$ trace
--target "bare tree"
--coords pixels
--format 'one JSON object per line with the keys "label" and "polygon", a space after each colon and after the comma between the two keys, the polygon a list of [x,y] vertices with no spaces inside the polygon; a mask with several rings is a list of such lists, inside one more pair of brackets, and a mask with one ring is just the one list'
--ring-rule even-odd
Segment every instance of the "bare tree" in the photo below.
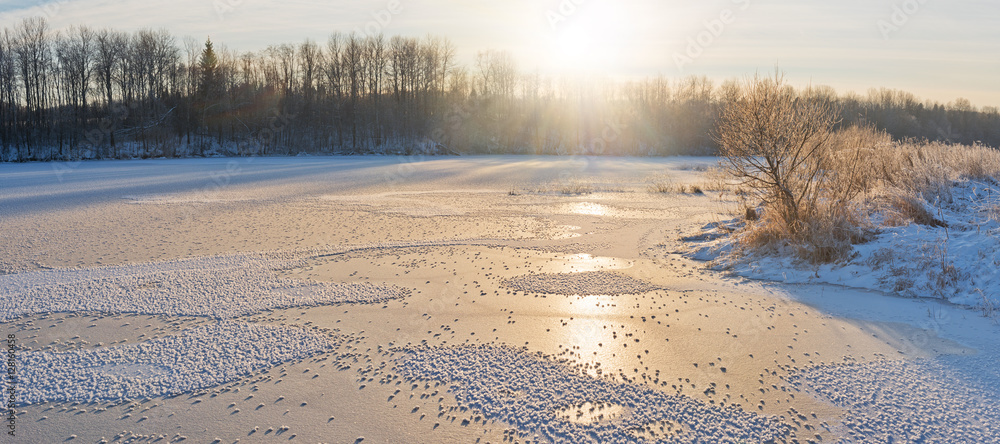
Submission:
{"label": "bare tree", "polygon": [[[1000,114],[995,107],[978,107],[966,99],[945,104],[919,101],[910,93],[889,89],[874,89],[866,95],[836,93],[832,88],[815,87],[795,92],[777,78],[715,85],[705,77],[670,79],[664,76],[614,83],[520,72],[513,53],[493,50],[481,52],[468,67],[457,64],[455,46],[442,37],[394,37],[335,34],[322,46],[312,42],[273,45],[262,51],[238,54],[217,45],[211,64],[203,64],[203,43],[189,38],[178,48],[168,31],[143,29],[133,33],[75,27],[51,34],[44,19],[34,17],[9,27],[0,34],[0,160],[40,160],[81,156],[110,157],[197,155],[197,149],[178,153],[174,148],[212,141],[233,153],[246,154],[247,140],[254,139],[255,153],[274,153],[272,146],[288,147],[285,152],[318,151],[385,152],[393,145],[409,150],[431,139],[454,152],[515,152],[556,153],[584,152],[633,155],[708,154],[724,146],[733,159],[742,159],[740,150],[758,154],[741,163],[745,182],[759,185],[761,198],[785,208],[788,221],[810,217],[819,188],[828,186],[828,180],[806,180],[823,174],[821,147],[857,144],[845,136],[823,144],[824,131],[806,132],[814,123],[822,127],[870,126],[893,137],[1000,146]],[[100,148],[93,154],[81,149],[82,138]],[[728,133],[710,137],[717,120]],[[827,121],[819,115],[826,109],[841,113]]]}
{"label": "bare tree", "polygon": [[513,106],[518,78],[517,65],[511,52],[491,50],[477,53],[476,66],[478,71],[480,91],[485,100],[485,114],[488,118],[488,134],[486,142],[487,153],[506,148],[509,144],[510,132],[504,129],[512,118]]}
{"label": "bare tree", "polygon": [[740,88],[730,90],[718,123],[717,140],[729,170],[749,188],[756,191],[766,203],[775,205],[788,228],[793,232],[799,231],[801,219],[814,216],[820,183],[819,177],[824,171],[821,153],[831,136],[831,132],[837,121],[835,108],[825,102],[813,99],[797,97],[793,89],[786,85],[782,74],[776,73],[774,77],[757,76],[744,82]]}
{"label": "bare tree", "polygon": [[307,113],[311,112],[316,90],[316,84],[321,58],[322,60],[322,49],[313,41],[308,39],[299,47],[299,58],[300,70],[302,77],[302,93],[305,104],[304,109]]}
{"label": "bare tree", "polygon": [[343,61],[344,43],[344,36],[339,33],[334,33],[328,38],[326,56],[324,64],[324,74],[327,92],[330,98],[329,103],[329,117],[332,121],[337,140],[336,149],[342,149],[344,145],[344,125],[343,107],[345,88],[345,73]]}
{"label": "bare tree", "polygon": [[359,101],[363,91],[364,74],[363,59],[363,52],[364,40],[353,32],[346,39],[341,60],[344,66],[348,95],[348,112],[351,129],[351,141],[353,150],[357,150],[361,147],[358,142],[359,136]]}
{"label": "bare tree", "polygon": [[0,161],[8,160],[12,155],[15,160],[21,160],[20,153],[14,154],[9,152],[13,144],[18,143],[13,139],[16,132],[17,113],[20,96],[17,84],[17,66],[14,48],[15,43],[9,31],[6,28],[0,36],[0,140]]}
{"label": "bare tree", "polygon": [[367,126],[371,128],[372,134],[372,148],[382,147],[384,140],[384,135],[381,109],[382,105],[383,79],[387,65],[385,36],[380,33],[366,39],[364,53],[364,62],[366,69],[367,96],[370,102],[371,119]]}
{"label": "bare tree", "polygon": [[[82,133],[85,119],[88,113],[88,94],[91,89],[91,79],[95,70],[96,50],[95,33],[88,27],[70,27],[66,34],[55,40],[55,50],[65,91],[65,95],[72,109],[73,123],[69,129],[70,149],[74,148],[78,143],[78,134]],[[71,152],[64,155],[72,156]]]}
{"label": "bare tree", "polygon": [[27,147],[27,158],[37,158],[37,152],[32,153],[32,145],[43,136],[42,132],[46,128],[51,128],[46,119],[50,102],[49,79],[52,62],[51,43],[48,34],[48,23],[40,17],[26,18],[15,30],[15,43],[13,48],[17,58],[19,73],[22,82],[25,101],[26,125],[23,132],[24,142]]}

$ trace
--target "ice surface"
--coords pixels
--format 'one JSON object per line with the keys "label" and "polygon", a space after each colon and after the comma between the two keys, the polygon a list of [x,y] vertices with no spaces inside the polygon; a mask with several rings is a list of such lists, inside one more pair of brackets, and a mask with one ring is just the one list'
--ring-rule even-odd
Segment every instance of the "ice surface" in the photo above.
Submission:
{"label": "ice surface", "polygon": [[[0,316],[32,350],[18,354],[25,405],[19,416],[31,442],[81,441],[96,442],[117,436],[201,442],[274,439],[313,442],[408,442],[542,441],[571,442],[837,442],[940,441],[997,442],[997,327],[977,312],[930,299],[915,300],[844,287],[893,288],[909,283],[913,294],[962,302],[997,294],[995,209],[979,204],[988,184],[957,184],[950,201],[936,204],[934,214],[950,223],[949,231],[918,226],[886,229],[847,263],[817,269],[765,258],[744,274],[790,282],[834,282],[842,285],[787,285],[728,278],[681,257],[682,235],[728,217],[729,196],[649,193],[649,175],[666,173],[675,184],[704,181],[701,169],[716,160],[511,157],[479,156],[463,158],[338,157],[298,159],[198,159],[0,166]],[[172,328],[142,326],[144,318],[103,313],[154,313]],[[69,405],[79,401],[127,399],[135,403]],[[442,381],[452,393],[440,393],[417,380]],[[600,190],[591,194],[562,194],[560,186]],[[46,312],[75,312],[73,321],[62,315],[18,317]],[[349,341],[313,334],[321,330],[347,335]],[[194,322],[172,319],[179,314],[203,317]],[[559,295],[611,294],[607,297],[564,297]]]}

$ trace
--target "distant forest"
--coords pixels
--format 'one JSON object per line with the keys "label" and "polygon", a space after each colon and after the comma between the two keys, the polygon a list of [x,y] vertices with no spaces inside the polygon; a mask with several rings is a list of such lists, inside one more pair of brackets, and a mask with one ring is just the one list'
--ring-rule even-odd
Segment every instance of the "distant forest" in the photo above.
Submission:
{"label": "distant forest", "polygon": [[[447,39],[333,33],[326,42],[272,45],[258,52],[236,52],[207,40],[177,39],[165,30],[142,30],[132,33],[81,26],[54,33],[43,18],[29,18],[0,34],[0,161],[20,161],[123,158],[324,154],[469,154],[473,153],[631,155],[713,154],[717,147],[711,135],[726,91],[736,87],[736,80],[716,84],[704,77],[670,79],[660,76],[637,81],[548,77],[519,69],[511,53],[493,50],[479,52],[470,67],[457,63],[455,46]],[[1000,113],[996,107],[976,108],[963,98],[947,104],[920,101],[909,92],[876,88],[863,95],[838,95],[831,87],[815,86],[794,92],[801,97],[819,98],[838,106],[842,125],[866,124],[886,131],[895,138],[1000,146]]]}

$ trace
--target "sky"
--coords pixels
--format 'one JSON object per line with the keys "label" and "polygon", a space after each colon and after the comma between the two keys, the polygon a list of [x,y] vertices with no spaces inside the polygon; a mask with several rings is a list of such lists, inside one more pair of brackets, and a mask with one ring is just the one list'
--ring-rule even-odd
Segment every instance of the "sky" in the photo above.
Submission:
{"label": "sky", "polygon": [[701,74],[718,81],[772,72],[777,65],[794,85],[830,85],[841,93],[852,91],[864,94],[871,87],[887,87],[909,91],[921,98],[947,103],[962,96],[978,106],[1000,106],[1000,2],[993,0],[429,0],[0,0],[0,23],[10,28],[27,16],[44,16],[56,30],[75,24],[129,30],[164,27],[177,37],[179,47],[184,36],[211,40],[234,50],[259,50],[270,44],[301,42],[308,38],[324,43],[332,31],[414,36],[436,35],[448,38],[456,45],[461,62],[470,65],[477,52],[488,49],[511,50],[523,70],[555,75],[574,73],[628,80],[660,75],[674,78]]}

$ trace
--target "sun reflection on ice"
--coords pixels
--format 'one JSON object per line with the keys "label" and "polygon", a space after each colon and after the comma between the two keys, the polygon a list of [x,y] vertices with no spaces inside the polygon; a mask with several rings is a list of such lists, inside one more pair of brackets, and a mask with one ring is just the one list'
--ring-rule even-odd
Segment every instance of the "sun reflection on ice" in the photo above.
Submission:
{"label": "sun reflection on ice", "polygon": [[633,265],[632,261],[624,259],[609,257],[596,257],[590,254],[582,253],[573,255],[566,255],[561,258],[553,269],[545,270],[546,272],[569,273],[578,273],[595,271],[616,270],[631,268]]}
{"label": "sun reflection on ice", "polygon": [[577,203],[569,204],[569,212],[573,214],[596,216],[608,216],[611,210],[610,208],[604,205],[588,202],[579,202]]}

